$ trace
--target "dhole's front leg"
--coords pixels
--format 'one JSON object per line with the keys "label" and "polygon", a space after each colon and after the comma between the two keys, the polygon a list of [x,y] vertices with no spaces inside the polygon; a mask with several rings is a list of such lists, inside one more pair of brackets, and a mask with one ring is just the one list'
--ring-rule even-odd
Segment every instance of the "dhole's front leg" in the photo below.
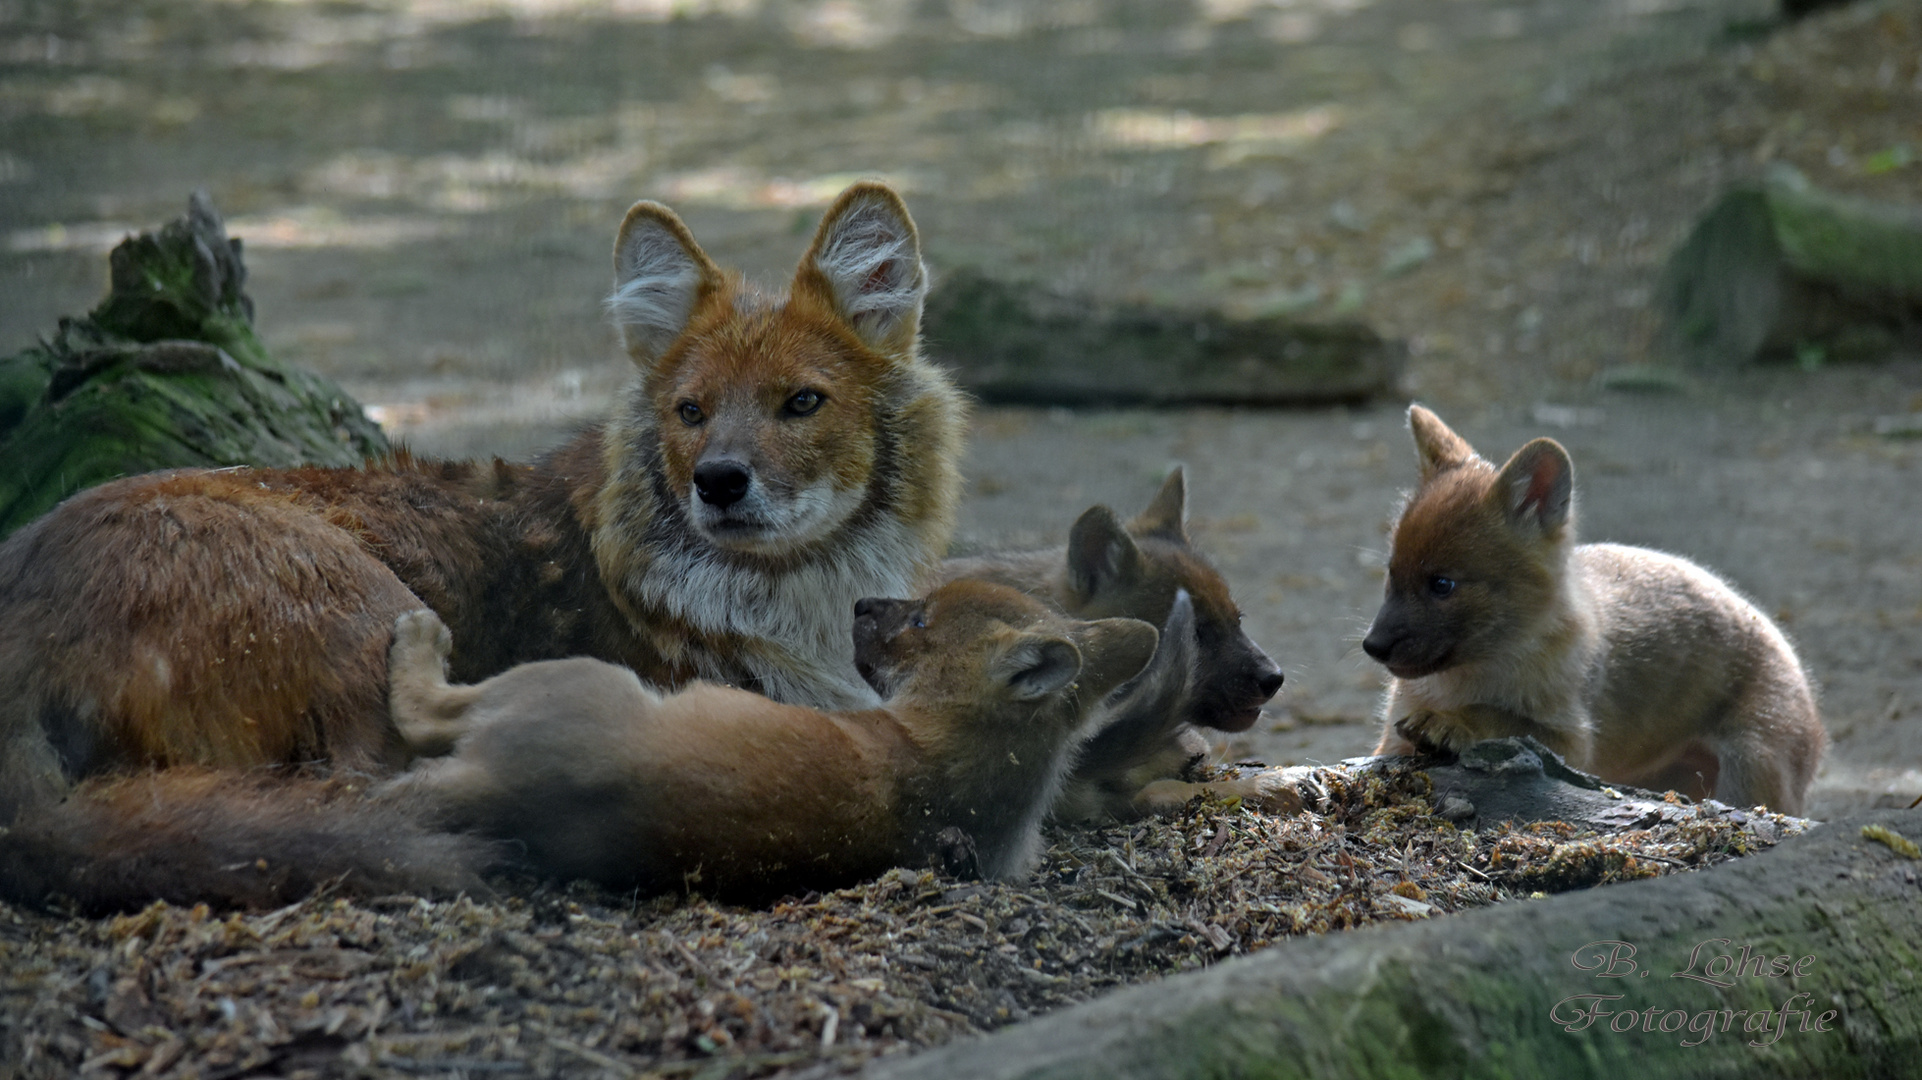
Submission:
{"label": "dhole's front leg", "polygon": [[1441,710],[1419,709],[1392,722],[1376,753],[1440,752],[1446,754],[1458,754],[1474,743],[1487,739],[1517,736],[1531,736],[1578,768],[1587,768],[1588,748],[1566,732],[1546,726],[1522,715],[1491,705],[1472,704],[1455,709]]}
{"label": "dhole's front leg", "polygon": [[1244,805],[1274,814],[1291,814],[1299,812],[1316,799],[1313,795],[1305,796],[1302,787],[1306,771],[1281,768],[1269,768],[1234,778],[1196,782],[1168,779],[1159,780],[1146,785],[1133,797],[1133,808],[1140,814],[1171,814],[1199,795],[1220,800],[1238,800]]}
{"label": "dhole's front leg", "polygon": [[451,635],[442,620],[431,610],[421,609],[404,613],[397,618],[389,658],[389,705],[391,718],[407,746],[418,756],[445,756],[469,726],[464,714],[480,696],[480,686],[451,686],[446,679],[446,660],[451,650]]}

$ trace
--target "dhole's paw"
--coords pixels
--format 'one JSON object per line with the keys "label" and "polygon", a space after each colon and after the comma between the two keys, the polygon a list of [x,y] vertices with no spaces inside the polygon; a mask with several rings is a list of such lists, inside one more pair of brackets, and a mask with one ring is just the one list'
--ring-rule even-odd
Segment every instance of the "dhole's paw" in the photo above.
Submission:
{"label": "dhole's paw", "polygon": [[1326,807],[1328,791],[1316,778],[1314,768],[1297,766],[1265,769],[1236,782],[1252,787],[1252,794],[1246,797],[1254,806],[1276,813],[1294,813],[1306,810],[1319,812]]}
{"label": "dhole's paw", "polygon": [[1395,721],[1394,729],[1420,752],[1454,757],[1475,742],[1487,737],[1489,733],[1479,730],[1466,712],[1421,710]]}
{"label": "dhole's paw", "polygon": [[390,663],[401,663],[410,658],[418,658],[417,662],[431,657],[437,661],[443,661],[450,655],[452,643],[451,634],[441,619],[431,610],[423,608],[404,613],[396,619],[393,644],[390,654]]}
{"label": "dhole's paw", "polygon": [[1249,807],[1276,814],[1291,814],[1319,806],[1327,795],[1312,779],[1311,770],[1296,768],[1269,768],[1226,779],[1197,782],[1159,780],[1145,786],[1135,795],[1134,802],[1137,811],[1165,815],[1177,811],[1198,795],[1223,801],[1236,800]]}
{"label": "dhole's paw", "polygon": [[1544,727],[1521,715],[1495,705],[1469,704],[1456,709],[1444,710],[1419,710],[1395,722],[1392,728],[1419,751],[1447,755],[1458,755],[1469,746],[1482,740],[1523,735],[1532,735],[1559,753],[1568,753],[1567,741],[1555,731]]}

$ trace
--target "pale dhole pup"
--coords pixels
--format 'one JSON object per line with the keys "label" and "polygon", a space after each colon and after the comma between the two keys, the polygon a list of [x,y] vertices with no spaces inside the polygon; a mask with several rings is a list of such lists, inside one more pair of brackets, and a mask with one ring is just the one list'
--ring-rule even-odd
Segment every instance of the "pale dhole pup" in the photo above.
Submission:
{"label": "pale dhole pup", "polygon": [[1384,601],[1362,646],[1391,673],[1379,753],[1404,753],[1425,745],[1456,751],[1481,738],[1527,734],[1604,780],[1800,814],[1827,741],[1809,681],[1787,639],[1767,617],[1719,578],[1685,559],[1640,547],[1575,543],[1573,467],[1565,450],[1552,439],[1536,438],[1497,469],[1430,411],[1415,404],[1407,414],[1420,462],[1420,481],[1394,528]]}

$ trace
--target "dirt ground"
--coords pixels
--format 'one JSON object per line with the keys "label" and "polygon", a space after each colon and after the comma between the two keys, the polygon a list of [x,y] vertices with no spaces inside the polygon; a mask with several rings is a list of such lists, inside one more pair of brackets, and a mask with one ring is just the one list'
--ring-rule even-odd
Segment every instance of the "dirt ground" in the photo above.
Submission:
{"label": "dirt ground", "polygon": [[[1922,557],[1915,475],[1922,443],[1877,435],[1877,418],[1922,412],[1922,359],[1692,374],[1665,393],[1605,389],[1614,372],[1661,358],[1649,293],[1662,258],[1724,185],[1788,160],[1823,185],[1894,199],[1922,191],[1922,2],[1867,2],[1785,29],[1766,0],[946,0],[209,0],[0,0],[0,349],[15,349],[98,298],[112,242],[178,214],[190,187],[207,187],[246,243],[262,333],[276,352],[342,379],[392,431],[431,453],[529,455],[602,408],[625,374],[599,310],[614,225],[637,196],[671,202],[717,258],[774,282],[789,271],[821,206],[851,177],[881,174],[905,188],[936,272],[963,265],[1097,295],[1361,319],[1412,344],[1407,386],[1492,456],[1545,432],[1566,441],[1578,466],[1583,534],[1679,551],[1722,571],[1783,621],[1821,684],[1834,747],[1818,782],[1815,815],[1922,795]],[[1381,673],[1355,647],[1378,598],[1385,523],[1415,468],[1396,400],[1354,410],[982,411],[975,425],[963,546],[1057,542],[1083,505],[1138,506],[1173,462],[1188,466],[1197,534],[1237,587],[1253,634],[1285,664],[1289,682],[1266,722],[1222,751],[1287,764],[1366,752]]]}

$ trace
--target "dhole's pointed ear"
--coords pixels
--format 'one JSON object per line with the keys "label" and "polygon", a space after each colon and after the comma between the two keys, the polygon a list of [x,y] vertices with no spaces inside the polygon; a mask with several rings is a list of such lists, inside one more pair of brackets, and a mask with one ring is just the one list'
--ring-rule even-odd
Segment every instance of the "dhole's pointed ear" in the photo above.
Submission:
{"label": "dhole's pointed ear", "polygon": [[1080,680],[1083,690],[1097,699],[1105,696],[1116,687],[1142,673],[1154,656],[1160,636],[1153,626],[1141,620],[1125,618],[1112,618],[1083,623],[1075,634],[1084,659]]}
{"label": "dhole's pointed ear", "polygon": [[1074,681],[1082,667],[1082,655],[1072,641],[1059,637],[1035,633],[1015,633],[991,665],[991,677],[1008,687],[1016,701],[1034,701],[1054,694]]}
{"label": "dhole's pointed ear", "polygon": [[1572,463],[1563,447],[1551,438],[1537,438],[1518,450],[1500,471],[1490,497],[1499,500],[1510,521],[1518,525],[1532,525],[1546,535],[1553,536],[1568,522],[1572,510],[1573,476]]}
{"label": "dhole's pointed ear", "polygon": [[1412,404],[1408,411],[1408,422],[1418,454],[1421,480],[1425,481],[1437,474],[1462,464],[1476,456],[1473,448],[1450,428],[1432,411],[1418,404]]}
{"label": "dhole's pointed ear", "polygon": [[1185,528],[1187,507],[1184,467],[1177,466],[1169,475],[1149,505],[1127,526],[1130,532],[1141,535],[1158,534],[1186,543],[1187,539]]}
{"label": "dhole's pointed ear", "polygon": [[1104,506],[1095,506],[1084,512],[1071,528],[1067,556],[1068,578],[1071,589],[1085,601],[1109,589],[1137,581],[1143,573],[1143,559],[1135,541],[1121,525],[1111,510]]}
{"label": "dhole's pointed ear", "polygon": [[604,304],[619,328],[628,351],[637,364],[652,364],[685,329],[697,302],[721,283],[722,273],[701,249],[679,217],[663,204],[644,200],[631,207],[619,228],[614,249],[616,288]]}
{"label": "dhole's pointed ear", "polygon": [[796,293],[812,292],[870,347],[883,355],[901,356],[910,352],[918,331],[927,278],[921,259],[916,229],[904,203],[890,187],[877,182],[862,182],[847,189],[829,209],[799,267],[793,287]]}

